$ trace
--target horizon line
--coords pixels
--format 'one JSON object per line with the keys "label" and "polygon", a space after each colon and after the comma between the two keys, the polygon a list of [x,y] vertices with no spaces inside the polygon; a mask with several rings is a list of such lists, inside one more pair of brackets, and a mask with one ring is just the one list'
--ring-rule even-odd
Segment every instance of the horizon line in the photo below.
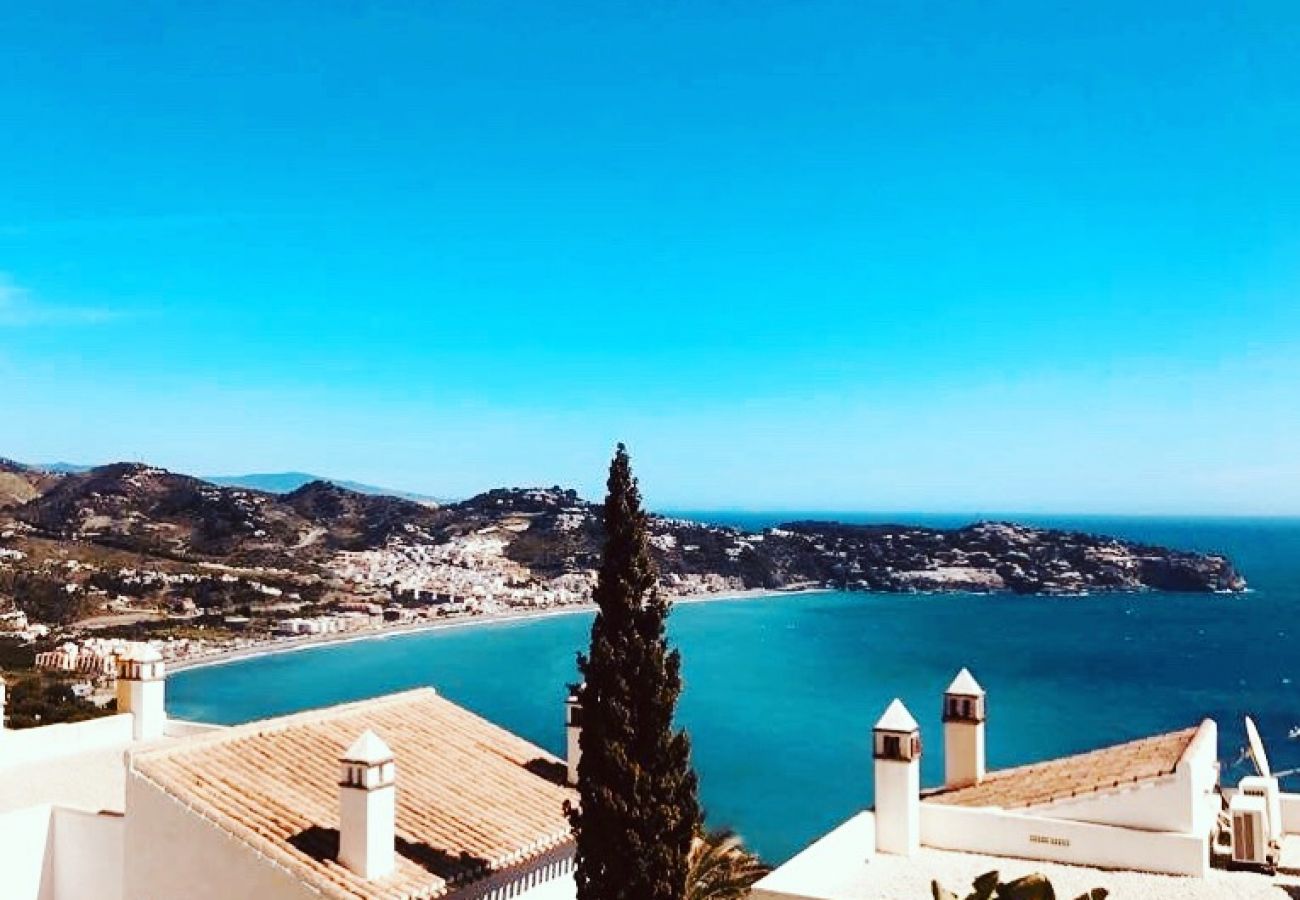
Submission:
{"label": "horizon line", "polygon": [[[920,516],[971,517],[972,521],[1007,520],[1037,517],[1062,518],[1200,520],[1247,520],[1300,521],[1300,512],[1235,511],[1231,512],[1192,511],[1118,511],[960,507],[946,509],[893,507],[845,507],[779,504],[768,506],[745,504],[702,505],[677,503],[647,504],[648,511],[667,517],[683,517],[687,514],[778,516],[803,514],[865,516]],[[319,474],[296,468],[278,470],[268,469],[231,474],[209,474],[197,475],[146,461],[124,459],[94,464],[70,463],[66,459],[42,463],[30,463],[0,454],[0,460],[7,460],[21,466],[57,474],[80,474],[76,472],[61,472],[58,467],[87,470],[122,464],[139,464],[213,483],[213,479],[229,479],[286,475],[306,476],[348,489],[343,482],[375,488],[378,496],[417,496],[445,505],[458,503],[497,489],[545,490],[556,487],[574,490],[588,502],[599,503],[599,498],[587,498],[578,488],[559,484],[496,485],[465,495],[443,495],[425,488],[416,489],[374,484],[365,479]]]}

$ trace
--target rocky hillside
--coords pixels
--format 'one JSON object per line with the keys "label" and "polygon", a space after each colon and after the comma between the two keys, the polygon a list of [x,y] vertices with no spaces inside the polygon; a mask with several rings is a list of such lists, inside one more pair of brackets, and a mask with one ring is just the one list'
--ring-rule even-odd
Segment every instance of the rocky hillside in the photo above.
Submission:
{"label": "rocky hillside", "polygon": [[17,518],[45,536],[96,543],[149,555],[186,559],[228,559],[234,561],[275,561],[296,549],[312,526],[266,494],[221,488],[191,477],[140,464],[118,463],[63,477],[51,489],[14,511]]}
{"label": "rocky hillside", "polygon": [[59,475],[26,466],[0,457],[0,510],[11,509],[33,500],[52,487],[60,479]]}
{"label": "rocky hillside", "polygon": [[[1243,590],[1246,583],[1225,557],[1136,544],[1102,536],[1003,523],[979,523],[953,530],[901,525],[847,525],[829,522],[792,522],[756,533],[676,519],[651,517],[652,543],[663,574],[718,574],[747,587],[779,588],[808,583],[887,592],[953,591],[1043,593],[1156,590],[1201,592]],[[595,567],[600,545],[600,506],[581,501],[573,491],[553,490],[496,490],[446,509],[454,521],[479,528],[509,522],[514,533],[505,554],[536,572],[553,574]]]}
{"label": "rocky hillside", "polygon": [[[566,598],[585,597],[601,546],[601,508],[562,488],[500,489],[438,508],[400,498],[362,494],[325,482],[311,482],[286,495],[223,486],[142,464],[122,463],[60,475],[0,463],[0,602],[57,612],[48,618],[67,621],[109,606],[107,599],[144,597],[165,605],[181,597],[220,607],[267,595],[336,596],[362,591],[372,596],[417,591],[455,595],[481,586],[488,596],[509,590],[566,591]],[[1246,585],[1226,558],[1130,543],[1106,537],[999,523],[979,523],[951,531],[903,525],[854,526],[825,522],[793,522],[757,533],[675,519],[651,517],[652,545],[667,587],[680,591],[818,585],[891,592],[954,591],[1040,593],[1155,590],[1238,591]]]}
{"label": "rocky hillside", "polygon": [[419,535],[435,523],[436,509],[425,504],[401,498],[360,493],[325,481],[314,481],[278,498],[278,505],[291,510],[312,526],[310,531],[297,537],[299,545],[333,550],[362,550],[382,546],[393,539]]}
{"label": "rocky hillside", "polygon": [[46,536],[89,542],[173,559],[267,565],[288,568],[325,562],[334,551],[381,546],[394,536],[430,522],[435,511],[428,506],[396,498],[361,494],[324,482],[311,482],[284,496],[241,488],[229,488],[143,464],[119,463],[61,477],[46,490],[14,510],[15,517]]}
{"label": "rocky hillside", "polygon": [[852,588],[881,591],[957,591],[1036,593],[1068,593],[1152,590],[1201,592],[1244,590],[1245,582],[1225,557],[1143,545],[1097,535],[985,521],[956,529],[935,529],[901,525],[857,526],[798,521],[765,533],[777,541],[774,555],[781,559],[789,549],[811,555],[824,580]]}
{"label": "rocky hillside", "polygon": [[276,473],[254,473],[230,476],[203,476],[205,480],[223,487],[239,487],[277,494],[288,494],[313,482],[327,482],[350,491],[371,495],[396,497],[435,506],[441,504],[436,498],[348,480],[333,479],[301,472],[280,472]]}

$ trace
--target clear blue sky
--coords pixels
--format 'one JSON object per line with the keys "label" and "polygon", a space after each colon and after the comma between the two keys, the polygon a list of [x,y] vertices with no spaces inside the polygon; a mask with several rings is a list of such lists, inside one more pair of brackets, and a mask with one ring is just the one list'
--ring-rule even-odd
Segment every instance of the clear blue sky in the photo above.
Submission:
{"label": "clear blue sky", "polygon": [[1300,513],[1300,9],[1290,0],[1268,3],[496,3],[7,3],[0,26],[0,454],[33,461],[138,458],[201,474],[298,469],[454,496],[501,484],[565,483],[596,495],[613,442],[627,440],[650,501],[658,506],[918,510]]}

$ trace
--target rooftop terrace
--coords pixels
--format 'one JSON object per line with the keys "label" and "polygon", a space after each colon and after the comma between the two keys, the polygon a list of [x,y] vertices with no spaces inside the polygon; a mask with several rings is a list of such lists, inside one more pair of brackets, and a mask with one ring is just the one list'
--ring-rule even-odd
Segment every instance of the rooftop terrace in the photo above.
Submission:
{"label": "rooftop terrace", "polygon": [[977,876],[995,869],[1007,880],[1038,872],[1051,879],[1059,898],[1073,898],[1096,886],[1106,888],[1114,900],[1293,900],[1300,897],[1300,837],[1289,836],[1284,844],[1282,869],[1276,877],[1254,872],[1213,870],[1205,879],[1102,869],[923,848],[912,857],[875,853],[875,814],[864,811],[834,830],[759,883],[752,900],[922,900],[930,896],[930,882],[936,879],[945,887],[963,897]]}

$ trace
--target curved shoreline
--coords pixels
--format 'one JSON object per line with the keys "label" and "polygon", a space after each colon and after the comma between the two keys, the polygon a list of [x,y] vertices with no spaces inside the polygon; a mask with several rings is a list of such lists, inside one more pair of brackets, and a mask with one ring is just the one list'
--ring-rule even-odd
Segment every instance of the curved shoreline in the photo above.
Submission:
{"label": "curved shoreline", "polygon": [[[593,602],[538,610],[521,609],[452,619],[427,621],[386,627],[360,632],[345,632],[266,641],[254,646],[232,649],[192,659],[168,661],[167,669],[170,674],[229,664],[261,657],[358,642],[414,635],[437,631],[523,622],[594,612],[597,607]],[[673,605],[715,602],[740,601],[831,592],[830,588],[817,587],[790,590],[762,589],[683,596],[672,600]]]}

